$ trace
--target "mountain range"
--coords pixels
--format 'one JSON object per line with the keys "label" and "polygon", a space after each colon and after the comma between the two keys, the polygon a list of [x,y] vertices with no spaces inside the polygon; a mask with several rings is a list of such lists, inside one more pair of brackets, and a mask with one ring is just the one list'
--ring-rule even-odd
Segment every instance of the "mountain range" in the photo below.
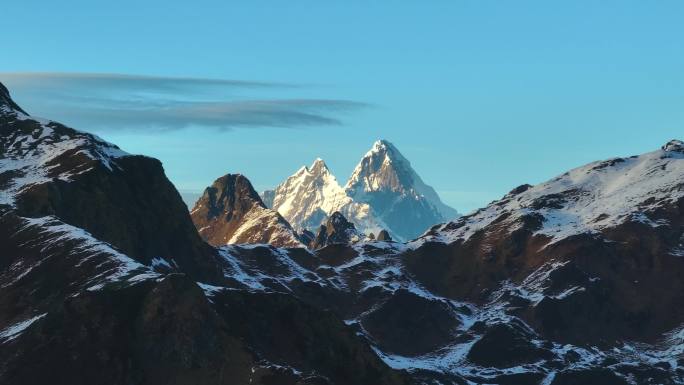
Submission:
{"label": "mountain range", "polygon": [[414,171],[409,161],[388,140],[378,140],[360,161],[344,187],[340,185],[323,160],[317,158],[310,167],[304,166],[273,190],[268,190],[262,193],[262,198],[267,206],[276,210],[297,230],[316,229],[332,213],[338,211],[354,224],[358,230],[364,233],[376,233],[384,229],[397,239],[407,240],[416,238],[431,226],[458,217],[457,211],[443,203],[433,188],[425,184],[418,174]]}
{"label": "mountain range", "polygon": [[[215,235],[199,229],[157,160],[127,153],[93,135],[50,121],[32,117],[13,102],[6,88],[0,84],[0,384],[262,384],[532,384],[539,385],[684,384],[684,146],[676,139],[646,154],[595,162],[569,171],[537,186],[522,185],[478,211],[434,226],[410,242],[370,239],[348,242],[359,231],[341,210],[327,213],[315,237],[320,248],[276,247],[262,243],[273,239],[273,234],[263,234],[259,244],[224,244],[228,232],[238,242],[251,242],[231,225],[267,222],[287,231],[287,216],[268,208],[244,177],[227,174],[208,188],[193,211],[208,223],[224,220],[215,246],[203,241]],[[430,192],[413,174],[397,172],[399,159],[387,142],[378,142],[339,196],[371,207],[375,218],[388,225],[414,194],[429,200]],[[313,164],[294,181],[313,179],[324,166]],[[389,205],[382,190],[398,193]]]}

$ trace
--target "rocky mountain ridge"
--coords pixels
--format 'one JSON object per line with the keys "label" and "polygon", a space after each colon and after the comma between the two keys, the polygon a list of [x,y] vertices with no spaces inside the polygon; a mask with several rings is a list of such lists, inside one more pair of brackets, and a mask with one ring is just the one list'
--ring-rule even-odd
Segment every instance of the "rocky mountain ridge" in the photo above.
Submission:
{"label": "rocky mountain ridge", "polygon": [[327,220],[325,223],[320,226],[316,236],[312,241],[310,247],[315,250],[334,244],[341,244],[348,245],[364,239],[365,235],[357,231],[354,225],[350,222],[339,212],[334,212]]}
{"label": "rocky mountain ridge", "polygon": [[424,236],[407,243],[372,240],[351,244],[333,242],[315,251],[259,245],[210,246],[203,242],[158,161],[128,154],[95,137],[52,122],[34,119],[0,98],[0,368],[0,383],[107,384],[131,383],[222,384],[520,384],[551,385],[588,384],[684,384],[684,282],[684,261],[679,251],[684,230],[684,191],[682,143],[676,140],[649,154],[591,163],[536,186],[524,185],[475,213],[430,229]]}

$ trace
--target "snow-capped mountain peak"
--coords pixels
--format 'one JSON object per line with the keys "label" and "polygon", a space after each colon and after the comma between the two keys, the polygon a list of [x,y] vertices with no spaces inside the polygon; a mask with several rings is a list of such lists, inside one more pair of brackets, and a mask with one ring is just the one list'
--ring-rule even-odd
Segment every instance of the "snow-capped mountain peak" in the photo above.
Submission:
{"label": "snow-capped mountain peak", "polygon": [[355,204],[347,194],[321,158],[317,158],[309,167],[303,166],[276,188],[273,193],[267,193],[270,206],[277,211],[298,231],[306,229],[316,229],[330,215],[336,211],[340,211],[350,219],[375,223],[369,218],[370,208]]}
{"label": "snow-capped mountain peak", "polygon": [[312,164],[308,169],[310,173],[315,174],[330,173],[330,171],[327,165],[324,161],[324,160],[320,158],[316,158]]}
{"label": "snow-capped mountain peak", "polygon": [[409,239],[420,235],[424,229],[434,224],[458,217],[458,213],[452,208],[443,203],[434,189],[425,183],[412,167],[410,161],[389,141],[382,139],[375,142],[372,147],[363,157],[354,170],[345,187],[345,191],[355,201],[369,204],[380,219],[389,226],[395,234],[404,239]]}
{"label": "snow-capped mountain peak", "polygon": [[452,219],[459,215],[456,211],[442,202],[433,188],[425,184],[413,169],[411,164],[391,142],[382,139],[375,142],[356,167],[350,179],[343,188],[321,158],[317,158],[309,167],[303,166],[274,190],[267,190],[262,194],[262,198],[267,207],[275,209],[298,231],[318,228],[334,211],[339,211],[363,233],[387,230],[397,239],[411,239],[421,234],[432,225]]}
{"label": "snow-capped mountain peak", "polygon": [[382,139],[375,142],[372,147],[364,156],[355,169],[345,187],[352,197],[366,192],[386,190],[398,192],[404,192],[412,187],[415,183],[417,175],[413,170],[410,163],[398,150],[393,144],[386,140]]}

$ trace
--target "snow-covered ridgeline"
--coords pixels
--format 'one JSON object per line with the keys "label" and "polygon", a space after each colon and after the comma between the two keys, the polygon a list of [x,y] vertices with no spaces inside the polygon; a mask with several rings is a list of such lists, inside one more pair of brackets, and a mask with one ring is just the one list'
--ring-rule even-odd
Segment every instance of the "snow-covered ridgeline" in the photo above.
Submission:
{"label": "snow-covered ridgeline", "polygon": [[627,158],[617,158],[595,162],[574,169],[551,180],[518,192],[513,192],[474,213],[438,227],[429,232],[419,242],[430,240],[452,242],[459,240],[465,241],[478,231],[485,228],[504,214],[509,215],[504,222],[514,226],[524,215],[542,215],[542,227],[535,233],[549,237],[551,243],[578,234],[599,232],[604,229],[614,227],[628,221],[641,222],[655,227],[665,225],[665,221],[652,221],[647,214],[666,204],[675,202],[684,195],[684,145],[679,141],[671,141],[659,150]]}
{"label": "snow-covered ridgeline", "polygon": [[[29,186],[44,183],[56,178],[67,181],[74,176],[87,171],[92,167],[80,164],[55,176],[51,171],[59,164],[50,165],[55,159],[67,152],[76,150],[73,155],[82,154],[93,160],[98,162],[111,171],[116,165],[117,158],[129,155],[114,145],[106,142],[93,135],[71,129],[54,122],[29,116],[19,111],[14,111],[10,114],[5,110],[5,116],[8,120],[7,126],[15,132],[0,138],[0,148],[4,150],[3,157],[0,161],[0,174],[4,173],[13,177],[0,193],[0,204],[13,205],[16,195]],[[26,123],[32,129],[30,133],[25,131]]]}
{"label": "snow-covered ridgeline", "polygon": [[[315,282],[323,286],[330,284],[313,272],[301,266],[293,260],[286,249],[279,249],[266,244],[227,245],[217,249],[227,265],[223,272],[226,277],[231,278],[243,285],[245,289],[256,291],[274,291],[271,287],[274,282],[278,282],[281,287],[288,288],[291,283],[296,280],[303,282]],[[259,248],[266,248],[274,257],[269,264],[269,271],[264,271],[257,261],[250,256],[250,251]]]}
{"label": "snow-covered ridgeline", "polygon": [[355,202],[340,185],[323,160],[317,158],[310,167],[304,166],[278,186],[273,193],[272,209],[277,210],[298,232],[306,229],[315,230],[334,212],[339,211],[362,232],[376,232],[385,227],[383,223],[373,216],[371,207],[367,204]]}

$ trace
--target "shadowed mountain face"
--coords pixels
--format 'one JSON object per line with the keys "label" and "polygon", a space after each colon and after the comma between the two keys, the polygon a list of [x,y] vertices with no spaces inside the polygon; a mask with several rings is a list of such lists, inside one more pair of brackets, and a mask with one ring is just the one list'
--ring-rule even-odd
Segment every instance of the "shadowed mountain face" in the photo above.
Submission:
{"label": "shadowed mountain face", "polygon": [[[413,242],[390,242],[385,235],[355,243],[327,242],[315,251],[253,244],[212,247],[202,241],[179,197],[156,160],[124,153],[115,146],[53,122],[37,120],[20,111],[0,87],[0,383],[17,384],[372,384],[684,384],[683,277],[684,144],[675,140],[648,154],[591,163],[536,186],[523,185],[478,212],[433,228]],[[265,209],[244,176],[226,175],[209,188],[197,209],[204,221],[231,221]],[[347,234],[352,225],[333,214],[326,237]]]}
{"label": "shadowed mountain face", "polygon": [[191,217],[203,239],[214,246],[229,244],[249,243],[253,244],[264,243],[280,247],[299,247],[303,246],[292,227],[275,211],[267,208],[248,180],[244,176],[228,174],[218,179],[209,187],[205,191],[191,212]]}
{"label": "shadowed mountain face", "polygon": [[166,177],[159,161],[151,158],[127,154],[114,145],[107,143],[92,135],[69,128],[55,122],[33,119],[18,109],[11,99],[6,99],[0,107],[0,185],[3,189],[0,204],[10,207],[19,215],[32,218],[55,216],[66,223],[91,233],[94,237],[110,244],[141,263],[149,263],[154,258],[163,256],[197,278],[212,281],[221,277],[215,265],[216,252],[202,241],[197,234],[178,193]]}

